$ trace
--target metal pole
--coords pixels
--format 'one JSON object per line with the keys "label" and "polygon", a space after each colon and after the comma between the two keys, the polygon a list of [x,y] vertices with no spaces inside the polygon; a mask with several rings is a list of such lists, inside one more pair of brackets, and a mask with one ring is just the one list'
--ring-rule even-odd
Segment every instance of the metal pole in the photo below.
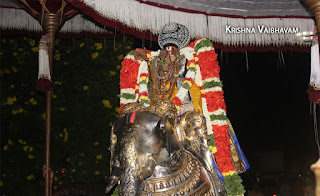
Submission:
{"label": "metal pole", "polygon": [[[45,142],[45,174],[46,172],[45,179],[45,196],[51,196],[52,194],[52,188],[53,178],[50,161],[51,162],[51,123],[52,101],[52,90],[48,90],[46,94],[46,119]],[[49,55],[49,62],[51,78],[52,78],[53,56],[55,41],[55,34],[57,33],[61,26],[61,16],[60,14],[52,13],[45,13],[43,17],[43,29],[47,32],[45,33],[49,33],[50,43],[48,51]]]}

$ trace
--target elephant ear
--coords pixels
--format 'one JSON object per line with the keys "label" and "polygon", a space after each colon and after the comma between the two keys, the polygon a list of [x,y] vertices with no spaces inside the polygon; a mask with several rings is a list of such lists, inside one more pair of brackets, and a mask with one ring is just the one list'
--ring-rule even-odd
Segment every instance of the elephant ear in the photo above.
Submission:
{"label": "elephant ear", "polygon": [[213,174],[214,168],[212,156],[207,144],[208,136],[205,121],[201,114],[193,111],[188,111],[183,114],[180,119],[180,123],[176,127],[176,134],[178,139],[181,143],[185,150],[190,153],[201,162],[204,167]]}

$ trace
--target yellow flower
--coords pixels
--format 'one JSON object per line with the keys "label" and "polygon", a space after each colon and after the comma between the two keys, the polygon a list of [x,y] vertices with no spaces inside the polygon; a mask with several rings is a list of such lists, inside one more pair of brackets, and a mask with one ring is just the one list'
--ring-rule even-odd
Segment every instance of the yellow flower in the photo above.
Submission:
{"label": "yellow flower", "polygon": [[127,49],[128,49],[132,48],[129,46],[124,47]]}
{"label": "yellow flower", "polygon": [[83,90],[88,90],[89,86],[90,85],[85,85],[84,87],[83,85]]}
{"label": "yellow flower", "polygon": [[92,59],[94,59],[98,57],[99,53],[97,52],[93,53],[92,54]]}
{"label": "yellow flower", "polygon": [[18,143],[22,144],[23,142],[24,141],[20,139],[19,141],[18,139]]}
{"label": "yellow flower", "polygon": [[43,113],[42,116],[43,119],[46,120],[46,113]]}
{"label": "yellow flower", "polygon": [[59,133],[59,136],[62,137],[63,137],[63,133]]}
{"label": "yellow flower", "polygon": [[8,74],[11,72],[7,69],[4,69],[4,72]]}
{"label": "yellow flower", "polygon": [[13,145],[13,141],[9,139],[8,142],[9,145]]}
{"label": "yellow flower", "polygon": [[54,179],[54,181],[58,181],[58,177],[55,176]]}
{"label": "yellow flower", "polygon": [[67,158],[66,161],[69,162],[70,160],[70,158]]}
{"label": "yellow flower", "polygon": [[81,42],[80,47],[83,47],[84,45],[84,43],[82,43]]}
{"label": "yellow flower", "polygon": [[26,141],[23,141],[24,146],[26,143]]}
{"label": "yellow flower", "polygon": [[24,110],[21,108],[19,108],[18,113],[22,113]]}
{"label": "yellow flower", "polygon": [[94,146],[98,146],[99,144],[99,142],[97,141],[93,143]]}
{"label": "yellow flower", "polygon": [[235,174],[237,172],[233,171],[229,171],[229,172],[222,173],[223,176],[231,176]]}
{"label": "yellow flower", "polygon": [[112,128],[113,125],[113,122],[109,122],[109,124]]}
{"label": "yellow flower", "polygon": [[65,111],[65,109],[63,108],[59,108],[60,111]]}
{"label": "yellow flower", "polygon": [[102,159],[102,155],[96,155],[96,157],[98,160]]}
{"label": "yellow flower", "polygon": [[62,85],[62,82],[58,81],[55,81],[55,85]]}
{"label": "yellow flower", "polygon": [[67,64],[69,63],[64,61],[64,65],[69,65]]}
{"label": "yellow flower", "polygon": [[97,50],[100,50],[102,48],[102,44],[100,43],[95,43],[95,46]]}
{"label": "yellow flower", "polygon": [[58,53],[54,55],[54,59],[58,61],[62,58],[60,58],[60,53]]}
{"label": "yellow flower", "polygon": [[104,105],[104,106],[108,108],[112,108],[112,107],[109,100],[104,100],[102,101]]}
{"label": "yellow flower", "polygon": [[5,152],[8,148],[8,145],[5,145],[3,149],[4,149]]}
{"label": "yellow flower", "polygon": [[75,168],[70,171],[74,172],[76,171],[76,170]]}
{"label": "yellow flower", "polygon": [[37,103],[36,99],[35,101],[34,98],[31,98],[29,101],[34,105],[38,104]]}
{"label": "yellow flower", "polygon": [[54,98],[54,99],[58,97],[55,95],[53,95],[52,98]]}
{"label": "yellow flower", "polygon": [[95,171],[95,175],[99,175],[101,173],[99,171]]}
{"label": "yellow flower", "polygon": [[115,75],[116,73],[116,71],[109,71],[110,75]]}
{"label": "yellow flower", "polygon": [[150,58],[151,56],[151,54],[147,53],[147,58]]}
{"label": "yellow flower", "polygon": [[194,63],[190,63],[189,67],[195,67],[195,64]]}
{"label": "yellow flower", "polygon": [[10,85],[10,88],[14,88],[14,85]]}
{"label": "yellow flower", "polygon": [[12,70],[15,74],[18,70],[16,67],[12,66]]}
{"label": "yellow flower", "polygon": [[34,46],[35,44],[35,42],[32,38],[29,42],[31,46]]}
{"label": "yellow flower", "polygon": [[7,102],[6,103],[7,105],[11,105],[17,100],[15,96],[13,97],[7,97]]}
{"label": "yellow flower", "polygon": [[30,180],[34,179],[34,177],[32,173],[31,175],[27,176],[27,179]]}
{"label": "yellow flower", "polygon": [[18,51],[21,51],[19,52],[23,51],[23,48],[18,48]]}
{"label": "yellow flower", "polygon": [[29,152],[31,152],[33,151],[33,147],[29,147],[28,151],[29,149]]}
{"label": "yellow flower", "polygon": [[66,132],[65,131],[64,142],[67,142],[68,140],[68,133]]}
{"label": "yellow flower", "polygon": [[209,149],[213,155],[215,152],[217,152],[217,151],[216,147],[209,146]]}
{"label": "yellow flower", "polygon": [[116,109],[115,107],[115,110],[118,114],[120,110],[120,109],[118,106]]}
{"label": "yellow flower", "polygon": [[123,54],[121,54],[117,56],[118,61],[119,60],[123,59]]}
{"label": "yellow flower", "polygon": [[34,52],[39,52],[39,47],[33,47],[30,49]]}
{"label": "yellow flower", "polygon": [[149,97],[147,96],[142,95],[140,98],[142,100],[148,100]]}
{"label": "yellow flower", "polygon": [[199,59],[200,58],[196,57],[193,59],[197,62]]}
{"label": "yellow flower", "polygon": [[29,153],[28,158],[31,159],[36,158],[32,155],[30,154]]}
{"label": "yellow flower", "polygon": [[17,56],[19,54],[17,52],[13,52],[13,56]]}
{"label": "yellow flower", "polygon": [[118,71],[121,67],[121,65],[117,65],[116,68]]}
{"label": "yellow flower", "polygon": [[18,110],[12,110],[12,114],[15,115],[18,113]]}
{"label": "yellow flower", "polygon": [[28,146],[24,146],[23,149],[26,153],[29,147]]}

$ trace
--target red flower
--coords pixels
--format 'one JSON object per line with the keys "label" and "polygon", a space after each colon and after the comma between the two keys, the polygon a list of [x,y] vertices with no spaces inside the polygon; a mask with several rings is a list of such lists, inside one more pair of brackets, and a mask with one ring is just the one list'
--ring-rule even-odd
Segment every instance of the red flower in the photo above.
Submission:
{"label": "red flower", "polygon": [[217,58],[217,54],[213,51],[215,50],[210,50],[212,51],[200,52],[197,57],[199,58],[198,62],[200,69],[200,70],[202,77],[203,80],[208,78],[212,78],[215,77],[220,78],[219,72],[220,74],[220,68],[218,64]]}
{"label": "red flower", "polygon": [[138,61],[134,61],[131,59],[125,58],[122,63],[122,68],[120,72],[120,89],[129,88],[131,88],[135,89],[135,87],[137,84],[137,77],[140,65]]}
{"label": "red flower", "polygon": [[219,109],[227,110],[226,109],[226,107],[223,95],[223,91],[217,91],[213,92],[204,92],[206,93],[202,96],[206,98],[207,106],[209,112],[213,112]]}
{"label": "red flower", "polygon": [[177,97],[174,97],[172,101],[176,106],[181,106],[182,104],[181,100]]}
{"label": "red flower", "polygon": [[220,169],[222,173],[228,172],[230,171],[234,171],[235,169],[231,155],[230,144],[230,139],[229,135],[228,126],[226,125],[221,126],[215,125],[212,126],[213,130],[215,143],[216,143],[217,151],[215,154],[215,157],[217,161],[218,166]]}

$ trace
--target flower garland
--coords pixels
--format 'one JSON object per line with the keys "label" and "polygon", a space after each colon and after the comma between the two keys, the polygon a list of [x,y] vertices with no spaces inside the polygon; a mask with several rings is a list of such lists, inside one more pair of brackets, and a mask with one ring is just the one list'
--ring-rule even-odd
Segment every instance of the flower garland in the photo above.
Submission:
{"label": "flower garland", "polygon": [[122,62],[122,67],[120,71],[120,112],[124,105],[128,103],[135,102],[137,99],[137,95],[136,91],[137,81],[138,72],[140,67],[140,63],[136,60],[135,59],[133,55],[133,51],[131,51],[124,59]]}
{"label": "flower garland", "polygon": [[[202,38],[201,38],[189,44],[189,46],[180,50],[180,54],[185,56],[188,60],[186,76],[180,88],[175,96],[172,100],[179,112],[182,105],[182,101],[188,93],[194,81],[199,86],[201,94],[202,106],[204,116],[206,120],[207,129],[210,139],[208,143],[210,149],[214,155],[218,166],[222,173],[228,180],[225,181],[227,190],[233,190],[236,186],[237,191],[237,195],[243,194],[244,190],[240,180],[236,180],[237,183],[230,183],[236,181],[234,180],[240,178],[236,172],[231,155],[230,140],[227,117],[226,116],[226,107],[223,94],[222,83],[220,80],[220,68],[217,59],[217,55],[214,50],[213,45],[210,41]],[[120,110],[125,103],[138,101],[146,106],[150,105],[150,101],[147,86],[149,81],[148,66],[145,60],[134,60],[134,56],[129,53],[125,58],[122,64],[123,66],[120,77],[120,87],[121,91],[120,100]],[[159,54],[159,51],[155,52],[148,51],[147,54],[148,59],[151,59]],[[131,73],[128,73],[129,69]]]}
{"label": "flower garland", "polygon": [[[189,48],[194,48],[193,58],[191,59],[191,63],[194,63],[196,71],[195,78],[195,83],[199,86],[201,95],[203,113],[206,119],[207,129],[210,139],[208,143],[210,150],[214,153],[217,164],[222,173],[225,178],[225,182],[228,193],[229,194],[236,189],[236,195],[244,194],[244,189],[241,183],[241,178],[237,175],[231,155],[230,140],[227,117],[226,116],[226,107],[223,94],[222,83],[220,80],[220,68],[217,59],[217,55],[214,50],[213,45],[210,41],[202,38],[193,41],[186,50],[193,51]],[[189,55],[185,55],[188,60]]]}

